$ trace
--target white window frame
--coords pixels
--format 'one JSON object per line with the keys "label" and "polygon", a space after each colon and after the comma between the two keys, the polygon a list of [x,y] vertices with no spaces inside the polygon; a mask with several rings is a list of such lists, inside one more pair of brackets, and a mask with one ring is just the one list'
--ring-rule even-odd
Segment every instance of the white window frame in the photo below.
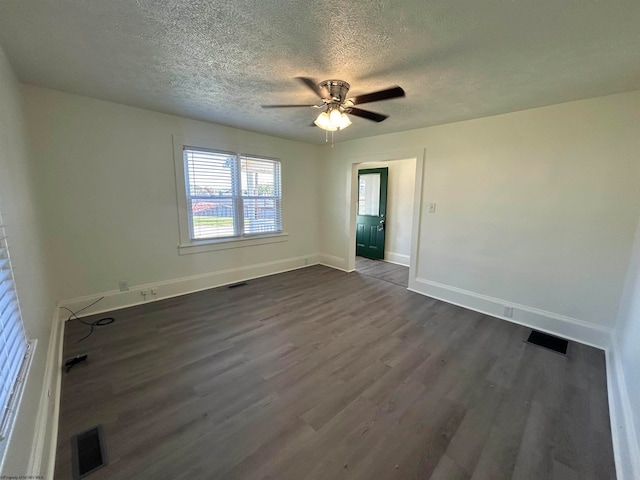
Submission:
{"label": "white window frame", "polygon": [[[257,148],[247,145],[232,145],[198,139],[190,139],[174,135],[173,139],[174,153],[174,162],[176,181],[176,193],[178,209],[179,239],[178,251],[180,255],[190,254],[213,251],[284,242],[288,241],[289,234],[284,230],[285,205],[283,200],[284,194],[282,186],[284,182],[284,174],[283,163],[274,152],[269,151],[258,154],[252,153],[266,149]],[[281,231],[261,234],[238,235],[238,236],[197,240],[191,239],[191,220],[189,212],[187,190],[187,173],[185,169],[184,150],[190,148],[197,150],[207,150],[217,152],[225,152],[238,156],[244,156],[276,160],[280,162],[280,189]]]}
{"label": "white window frame", "polygon": [[[4,459],[4,455],[8,446],[24,391],[24,388],[36,347],[36,340],[29,340],[24,327],[18,294],[15,285],[15,280],[11,260],[9,244],[0,211],[0,246],[6,253],[4,270],[8,272],[8,276],[3,277],[9,290],[2,289],[7,296],[12,289],[15,299],[15,307],[10,309],[8,305],[4,311],[6,317],[14,318],[19,326],[22,338],[15,341],[23,341],[25,350],[15,379],[11,378],[10,388],[11,392],[5,404],[0,404],[0,469]],[[0,328],[0,355],[5,351],[7,339],[3,335]],[[5,361],[4,357],[0,361]],[[0,388],[5,388],[4,384]]]}

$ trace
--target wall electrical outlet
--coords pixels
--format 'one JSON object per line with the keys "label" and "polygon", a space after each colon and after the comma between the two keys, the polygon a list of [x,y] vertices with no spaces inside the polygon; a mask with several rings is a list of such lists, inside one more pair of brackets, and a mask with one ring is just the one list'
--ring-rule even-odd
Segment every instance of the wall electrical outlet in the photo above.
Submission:
{"label": "wall electrical outlet", "polygon": [[504,316],[510,318],[514,317],[513,316],[513,307],[505,306],[504,309]]}
{"label": "wall electrical outlet", "polygon": [[436,203],[429,203],[429,213],[435,213],[436,211]]}
{"label": "wall electrical outlet", "polygon": [[128,291],[129,289],[128,282],[126,281],[120,281],[119,284],[119,290],[122,291]]}

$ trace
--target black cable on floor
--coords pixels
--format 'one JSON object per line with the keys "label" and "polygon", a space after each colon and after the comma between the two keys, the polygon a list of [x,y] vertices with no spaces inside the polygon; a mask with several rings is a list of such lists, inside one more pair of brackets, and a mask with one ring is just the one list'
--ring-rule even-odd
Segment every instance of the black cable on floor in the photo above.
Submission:
{"label": "black cable on floor", "polygon": [[92,335],[93,332],[96,327],[105,326],[111,324],[115,322],[115,318],[111,317],[104,317],[93,322],[87,322],[78,317],[78,314],[94,305],[100,301],[104,298],[104,296],[99,298],[90,304],[77,311],[74,311],[66,307],[60,307],[70,312],[70,314],[67,320],[71,320],[72,318],[79,321],[79,322],[91,327],[89,333],[74,343],[79,343],[87,338]]}

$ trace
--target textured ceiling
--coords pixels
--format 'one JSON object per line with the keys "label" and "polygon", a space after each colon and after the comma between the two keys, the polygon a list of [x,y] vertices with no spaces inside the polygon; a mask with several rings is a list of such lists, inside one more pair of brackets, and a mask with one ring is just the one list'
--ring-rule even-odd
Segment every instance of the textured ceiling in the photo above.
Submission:
{"label": "textured ceiling", "polygon": [[313,93],[294,80],[294,76],[309,76],[321,80],[335,78],[350,82],[352,96],[400,84],[406,90],[407,97],[361,106],[391,116],[380,124],[354,117],[352,126],[336,135],[336,141],[358,138],[491,115],[640,88],[640,0],[401,0],[317,0],[313,2],[297,0],[0,0],[0,42],[22,82],[317,144],[325,143],[324,131],[308,126],[318,111],[310,109],[262,110],[259,104],[316,102]]}

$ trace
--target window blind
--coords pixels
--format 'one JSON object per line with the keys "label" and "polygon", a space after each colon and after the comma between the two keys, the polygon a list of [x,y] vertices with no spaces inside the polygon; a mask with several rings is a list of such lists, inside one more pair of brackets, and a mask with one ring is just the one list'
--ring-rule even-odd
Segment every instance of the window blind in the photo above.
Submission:
{"label": "window blind", "polygon": [[4,439],[8,434],[12,414],[15,408],[19,390],[24,380],[30,347],[23,326],[19,304],[14,284],[14,280],[5,230],[2,224],[2,219],[0,214],[0,383],[0,440]]}
{"label": "window blind", "polygon": [[276,160],[247,156],[241,156],[242,189],[244,230],[244,234],[248,235],[271,232],[281,232],[281,196],[280,173],[280,162]]}
{"label": "window blind", "polygon": [[237,175],[237,163],[234,154],[204,150],[184,149],[187,184],[187,195],[191,234],[192,239],[199,239],[229,237],[237,235],[237,230],[234,221],[238,207],[236,182],[234,180]]}
{"label": "window blind", "polygon": [[281,196],[281,169],[279,160],[220,151],[188,147],[184,147],[183,151],[190,235],[192,240],[197,240],[258,235],[282,231]]}

